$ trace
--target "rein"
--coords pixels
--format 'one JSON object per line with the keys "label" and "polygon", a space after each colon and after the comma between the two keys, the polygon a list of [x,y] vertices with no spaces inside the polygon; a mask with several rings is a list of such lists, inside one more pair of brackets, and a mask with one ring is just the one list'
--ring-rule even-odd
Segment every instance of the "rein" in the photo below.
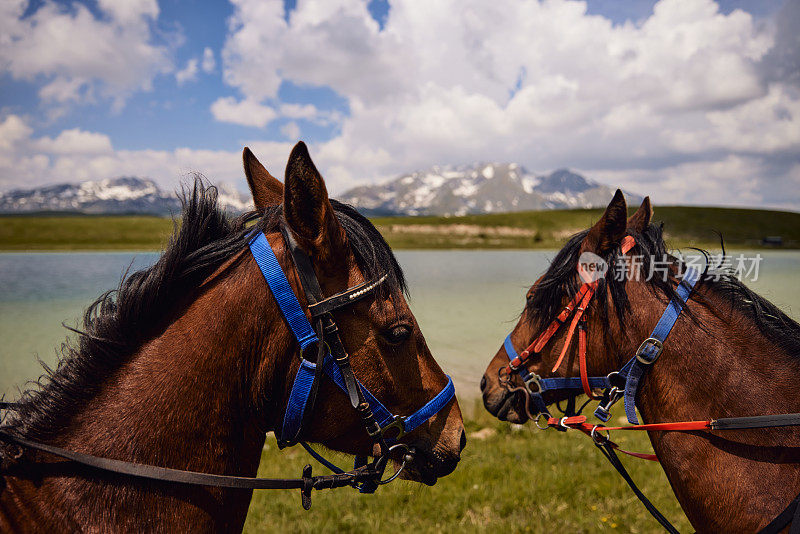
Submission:
{"label": "rein", "polygon": [[[89,455],[26,439],[0,428],[0,441],[54,455],[98,471],[172,483],[238,489],[300,489],[302,507],[307,510],[311,507],[311,491],[351,486],[364,493],[372,493],[380,486],[395,480],[414,457],[415,450],[398,439],[424,423],[452,401],[455,395],[454,385],[450,376],[445,387],[421,408],[409,416],[394,415],[357,380],[350,366],[348,354],[341,341],[332,312],[351,305],[371,295],[387,278],[387,274],[324,299],[310,258],[297,244],[290,232],[282,227],[282,233],[304,290],[313,327],[290,285],[283,270],[263,232],[259,232],[250,240],[249,248],[300,348],[300,365],[295,378],[280,432],[276,434],[280,448],[300,443],[314,458],[331,470],[334,474],[312,476],[312,465],[306,465],[300,478],[278,479],[222,475],[168,468]],[[361,418],[367,433],[381,453],[370,462],[363,456],[357,456],[353,470],[346,471],[334,465],[301,440],[301,436],[316,403],[319,384],[323,375],[333,381],[349,398],[351,405]],[[386,479],[382,478],[391,454],[402,454],[400,468]],[[13,410],[14,403],[0,402],[0,410]],[[313,351],[314,359],[308,359]]]}
{"label": "rein", "polygon": [[[526,415],[542,430],[554,428],[560,431],[578,430],[588,436],[623,478],[651,515],[670,533],[679,533],[637,487],[617,455],[616,451],[638,458],[658,462],[657,455],[622,450],[610,438],[610,431],[708,431],[800,426],[800,413],[724,418],[709,420],[639,424],[636,413],[636,398],[641,381],[663,351],[665,341],[681,313],[702,273],[694,268],[687,268],[675,291],[681,301],[671,300],[648,338],[643,341],[633,355],[622,368],[603,377],[589,377],[586,368],[586,319],[584,315],[601,279],[592,280],[578,264],[578,273],[584,281],[576,294],[563,310],[533,342],[518,355],[509,334],[505,339],[504,346],[510,362],[498,371],[501,385],[513,393],[520,392],[524,394]],[[531,357],[541,352],[570,316],[572,317],[564,346],[552,370],[556,372],[564,359],[577,329],[578,335],[579,377],[553,377],[543,378],[528,369],[527,364]],[[800,534],[800,495],[780,514],[758,534],[775,534],[791,524],[790,534]],[[553,417],[543,396],[546,391],[570,391],[567,409],[561,418]],[[604,426],[611,416],[610,409],[619,399],[624,399],[624,407],[629,426]],[[590,424],[580,412],[593,400],[600,401],[593,414],[602,424]],[[621,253],[626,254],[636,245],[633,236],[626,236],[621,243]],[[582,391],[589,399],[575,412],[575,398]],[[516,387],[511,384],[512,373],[520,374],[524,387]],[[592,389],[604,389],[600,398],[593,393]],[[533,413],[530,409],[531,402],[537,411]]]}

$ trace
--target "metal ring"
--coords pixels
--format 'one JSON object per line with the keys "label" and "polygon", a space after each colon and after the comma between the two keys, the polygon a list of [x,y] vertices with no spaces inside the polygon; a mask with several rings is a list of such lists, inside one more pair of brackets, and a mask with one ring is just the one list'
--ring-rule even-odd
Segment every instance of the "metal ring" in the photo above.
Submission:
{"label": "metal ring", "polygon": [[567,429],[569,428],[565,423],[567,416],[565,416],[560,419],[558,424],[563,428]]}
{"label": "metal ring", "polygon": [[[507,367],[503,366],[498,369],[498,380],[500,385],[507,389],[508,389],[510,382],[510,373],[508,373]],[[505,375],[504,373],[505,370]]]}
{"label": "metal ring", "polygon": [[606,379],[610,385],[614,386],[613,385],[612,380],[616,379],[615,378],[620,376],[620,375],[619,371],[612,371],[606,375]]}
{"label": "metal ring", "polygon": [[[546,430],[550,428],[549,424],[547,424],[549,420],[549,415],[542,412],[540,412],[536,417],[534,421],[535,424],[538,429],[542,430]],[[545,425],[543,426],[540,425],[540,420],[541,422],[542,418],[544,418]]]}
{"label": "metal ring", "polygon": [[600,425],[594,425],[590,433],[590,437],[595,443],[599,445],[605,442],[610,441],[610,432],[606,429],[606,436],[604,437],[596,432],[599,427],[600,429]]}
{"label": "metal ring", "polygon": [[[301,358],[312,363],[316,364],[316,357],[313,359],[305,358],[305,354],[308,349],[312,347],[315,349],[317,349],[319,341],[308,344],[305,348],[301,349],[301,355],[300,353]],[[325,348],[326,354],[331,354],[331,350],[330,347],[326,341],[322,341],[323,345]]]}
{"label": "metal ring", "polygon": [[379,458],[375,466],[378,471],[384,470],[390,458],[390,454],[396,449],[401,448],[405,451],[402,460],[400,467],[389,478],[382,480],[378,480],[375,482],[379,485],[384,485],[389,483],[396,479],[406,467],[407,462],[407,458],[409,455],[413,456],[412,450],[406,443],[397,443],[397,444],[390,446],[386,453]]}

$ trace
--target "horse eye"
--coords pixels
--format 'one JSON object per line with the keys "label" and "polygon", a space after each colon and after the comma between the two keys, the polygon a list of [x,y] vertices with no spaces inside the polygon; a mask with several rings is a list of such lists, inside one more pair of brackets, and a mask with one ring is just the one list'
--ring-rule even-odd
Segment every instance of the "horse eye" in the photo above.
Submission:
{"label": "horse eye", "polygon": [[389,343],[396,345],[400,344],[408,340],[412,332],[411,326],[405,325],[397,325],[384,332],[384,336]]}

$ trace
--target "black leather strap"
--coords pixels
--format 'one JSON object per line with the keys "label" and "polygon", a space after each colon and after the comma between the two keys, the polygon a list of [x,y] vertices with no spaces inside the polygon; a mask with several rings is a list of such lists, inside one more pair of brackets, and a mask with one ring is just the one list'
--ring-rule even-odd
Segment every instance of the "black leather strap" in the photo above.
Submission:
{"label": "black leather strap", "polygon": [[313,304],[308,307],[312,317],[317,317],[334,311],[341,308],[352,304],[372,294],[386,279],[388,275],[384,275],[378,278],[358,285],[345,291],[319,301]]}
{"label": "black leather strap", "polygon": [[800,426],[800,413],[793,413],[791,414],[781,414],[743,417],[723,418],[713,420],[710,425],[710,429],[717,430],[748,429],[759,428],[794,426]]}
{"label": "black leather strap", "polygon": [[368,466],[340,474],[319,476],[310,476],[310,465],[307,471],[309,475],[302,478],[282,479],[256,478],[214,474],[174,469],[99,457],[69,450],[15,436],[5,431],[0,431],[0,440],[51,454],[101,471],[172,483],[239,489],[301,489],[309,487],[313,489],[322,489],[347,486],[363,481],[372,480],[376,473]]}
{"label": "black leather strap", "polygon": [[800,503],[800,495],[798,495],[775,519],[757,533],[760,534],[777,534],[791,524],[789,534],[796,534],[800,533],[800,506],[797,505]]}
{"label": "black leather strap", "polygon": [[681,534],[660,512],[649,500],[638,487],[630,476],[623,464],[608,441],[596,442],[595,440],[595,444],[626,482],[648,511],[661,525],[665,530],[671,534]]}

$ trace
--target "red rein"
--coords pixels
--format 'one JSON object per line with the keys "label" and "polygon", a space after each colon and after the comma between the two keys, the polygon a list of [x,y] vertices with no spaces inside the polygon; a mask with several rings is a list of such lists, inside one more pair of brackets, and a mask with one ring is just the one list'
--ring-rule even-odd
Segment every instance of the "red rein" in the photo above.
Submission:
{"label": "red rein", "polygon": [[[507,369],[509,373],[515,370],[525,363],[531,354],[540,353],[552,337],[574,312],[563,348],[551,372],[556,372],[566,356],[577,328],[578,332],[579,367],[581,380],[585,394],[592,399],[596,399],[589,386],[586,359],[587,346],[585,322],[583,316],[599,284],[599,280],[592,280],[589,274],[583,271],[579,262],[578,267],[578,273],[584,281],[574,298],[567,305],[557,317],[551,323],[520,355],[509,362]],[[626,236],[621,243],[621,250],[624,255],[631,250],[635,244],[633,236]]]}
{"label": "red rein", "polygon": [[[577,429],[597,441],[594,433],[613,430],[656,431],[710,430],[712,421],[693,421],[658,423],[627,426],[611,427],[586,423],[586,416],[581,416],[564,417],[560,419],[551,417],[547,419],[547,425],[552,427]],[[607,442],[618,451],[631,456],[652,461],[659,461],[656,455],[629,451],[621,449],[615,443],[604,437],[600,438]]]}

